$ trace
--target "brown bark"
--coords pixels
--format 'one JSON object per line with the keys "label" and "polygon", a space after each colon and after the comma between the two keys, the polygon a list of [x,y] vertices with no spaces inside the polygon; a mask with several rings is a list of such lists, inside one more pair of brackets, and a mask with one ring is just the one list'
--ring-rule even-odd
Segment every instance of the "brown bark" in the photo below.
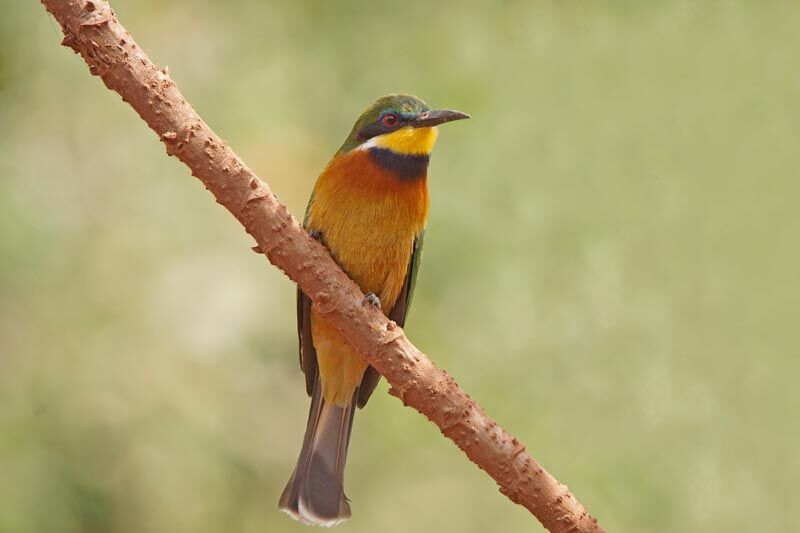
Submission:
{"label": "brown bark", "polygon": [[599,532],[603,529],[569,491],[530,456],[523,444],[499,426],[445,373],[409,342],[401,328],[364,302],[364,295],[336,264],[322,245],[311,239],[270,190],[198,115],[180,92],[165,70],[154,65],[117,19],[107,2],[100,0],[41,0],[60,24],[65,36],[62,42],[84,58],[92,74],[100,76],[108,88],[118,93],[159,136],[166,146],[167,153],[180,159],[228,211],[235,216],[257,243],[256,251],[263,253],[310,296],[317,310],[335,325],[391,385],[390,393],[426,416],[474,462],[494,479],[508,498],[528,509],[549,530],[555,532]]}

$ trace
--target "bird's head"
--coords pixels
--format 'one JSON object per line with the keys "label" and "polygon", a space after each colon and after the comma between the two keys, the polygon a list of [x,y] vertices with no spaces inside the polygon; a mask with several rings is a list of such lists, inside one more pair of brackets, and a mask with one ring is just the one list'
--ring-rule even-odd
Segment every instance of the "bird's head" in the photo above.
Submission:
{"label": "bird's head", "polygon": [[384,149],[397,154],[426,156],[430,154],[438,136],[436,126],[451,121],[469,118],[468,114],[451,110],[431,110],[424,101],[412,95],[392,94],[380,98],[363,112],[356,122],[349,136],[339,151],[340,154],[356,149]]}

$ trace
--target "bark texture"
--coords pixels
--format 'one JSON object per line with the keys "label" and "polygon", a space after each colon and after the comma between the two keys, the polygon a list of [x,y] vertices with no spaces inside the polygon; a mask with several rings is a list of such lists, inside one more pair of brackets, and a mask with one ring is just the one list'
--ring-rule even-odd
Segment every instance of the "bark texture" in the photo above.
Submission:
{"label": "bark texture", "polygon": [[364,296],[357,286],[336,264],[323,246],[309,236],[271,191],[200,117],[186,100],[168,74],[153,63],[117,19],[107,2],[99,0],[41,0],[62,27],[65,36],[62,44],[71,48],[85,60],[91,73],[100,77],[108,88],[118,93],[156,133],[165,145],[167,153],[180,159],[257,242],[256,251],[265,254],[269,261],[297,283],[312,300],[317,310],[335,325],[391,385],[390,393],[426,416],[474,462],[494,479],[508,498],[528,509],[551,532],[599,532],[603,529],[563,484],[558,481],[529,454],[523,444],[493,421],[457,384],[448,374],[438,368],[407,339],[402,329],[364,301]]}

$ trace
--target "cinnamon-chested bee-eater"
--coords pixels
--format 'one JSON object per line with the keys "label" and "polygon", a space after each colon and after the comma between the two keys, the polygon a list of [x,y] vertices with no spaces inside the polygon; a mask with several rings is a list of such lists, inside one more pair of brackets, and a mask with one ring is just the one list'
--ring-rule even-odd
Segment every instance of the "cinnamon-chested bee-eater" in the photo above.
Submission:
{"label": "cinnamon-chested bee-eater", "polygon": [[[408,95],[389,95],[380,98],[360,115],[347,139],[318,178],[306,212],[304,227],[327,247],[334,259],[365,293],[367,302],[379,308],[400,326],[404,324],[413,293],[429,206],[427,172],[430,155],[438,136],[436,125],[470,117],[466,114],[450,110],[432,110],[419,98]],[[330,526],[350,517],[351,509],[343,489],[343,474],[355,406],[363,407],[381,377],[328,321],[315,312],[308,297],[297,289],[297,321],[301,367],[305,375],[306,389],[312,399],[305,437],[295,469],[280,499],[280,509],[307,524]]]}

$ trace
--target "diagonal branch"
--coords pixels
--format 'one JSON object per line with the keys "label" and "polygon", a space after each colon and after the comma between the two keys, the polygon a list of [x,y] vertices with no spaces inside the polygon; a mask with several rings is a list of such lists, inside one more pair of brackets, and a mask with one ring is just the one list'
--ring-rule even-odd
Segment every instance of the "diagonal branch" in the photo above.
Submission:
{"label": "diagonal branch", "polygon": [[528,509],[551,532],[602,532],[602,528],[569,491],[528,454],[523,444],[499,426],[445,373],[408,341],[401,328],[364,302],[364,296],[355,283],[344,274],[322,245],[311,239],[270,190],[199,116],[185,99],[167,73],[154,65],[117,19],[107,2],[100,0],[41,0],[61,26],[65,36],[62,42],[84,58],[92,74],[100,76],[108,88],[118,93],[159,136],[166,146],[167,153],[180,159],[258,243],[256,250],[265,254],[272,263],[298,284],[312,300],[317,310],[337,328],[391,384],[390,393],[426,416],[474,462],[494,479],[508,498]]}

